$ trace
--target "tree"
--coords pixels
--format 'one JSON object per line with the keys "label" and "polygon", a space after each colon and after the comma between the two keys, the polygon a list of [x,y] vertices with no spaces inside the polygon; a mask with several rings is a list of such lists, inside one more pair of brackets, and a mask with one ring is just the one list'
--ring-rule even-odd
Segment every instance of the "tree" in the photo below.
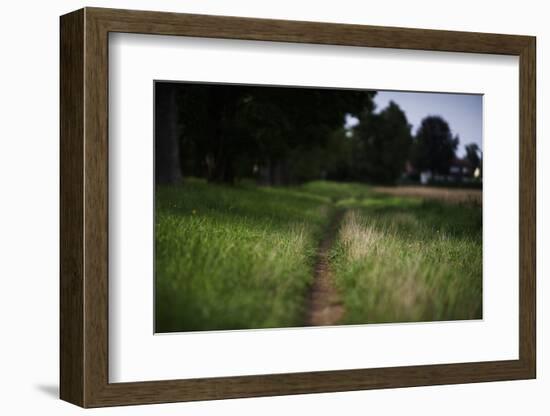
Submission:
{"label": "tree", "polygon": [[466,154],[466,158],[472,166],[473,169],[480,167],[481,161],[480,155],[481,153],[479,146],[475,143],[471,143],[465,146]]}
{"label": "tree", "polygon": [[412,150],[412,160],[415,167],[421,171],[430,171],[436,174],[448,174],[450,166],[454,158],[459,141],[459,137],[453,137],[448,123],[442,118],[438,116],[428,116],[422,120],[421,125],[416,134]]}
{"label": "tree", "polygon": [[227,85],[189,84],[184,84],[178,96],[179,119],[181,127],[180,141],[184,150],[181,158],[184,169],[189,173],[205,177],[210,181],[217,182],[233,183],[237,173],[237,158],[248,150],[250,138],[246,131],[243,131],[242,108],[249,94],[248,88]]}
{"label": "tree", "polygon": [[[247,124],[252,127],[257,148],[258,164],[263,167],[262,183],[279,184],[295,180],[319,178],[327,168],[323,162],[323,149],[330,145],[335,131],[343,127],[346,114],[357,114],[366,108],[373,107],[373,98],[376,92],[364,91],[299,88],[258,88],[249,102],[250,117]],[[305,158],[311,162],[306,166],[298,166],[300,159],[304,165]],[[289,168],[288,160],[295,160],[294,169]]]}
{"label": "tree", "polygon": [[177,95],[177,89],[172,84],[162,83],[155,83],[155,175],[157,184],[175,184],[181,181],[181,173],[179,147],[179,136],[180,132],[178,118]]}
{"label": "tree", "polygon": [[[288,161],[301,154],[311,152],[314,148],[324,147],[334,131],[342,126],[347,113],[358,112],[372,103],[373,92],[340,90],[323,90],[307,88],[225,86],[226,91],[222,95],[220,86],[212,86],[216,90],[209,99],[214,102],[208,114],[208,123],[218,125],[219,132],[214,136],[224,138],[224,146],[220,147],[214,139],[216,146],[223,150],[212,155],[215,164],[230,166],[232,172],[252,172],[254,165],[258,168],[262,183],[278,185],[290,182],[295,178]],[[230,176],[215,175],[220,180],[227,183]]]}
{"label": "tree", "polygon": [[360,123],[356,128],[356,132],[363,143],[364,159],[364,176],[369,180],[381,183],[393,183],[403,171],[409,152],[412,139],[410,131],[411,127],[408,122],[405,114],[393,100],[382,112],[376,113],[365,111],[360,118]]}
{"label": "tree", "polygon": [[[239,177],[261,176],[265,184],[284,184],[300,178],[318,178],[328,168],[322,159],[326,154],[325,147],[333,146],[334,132],[343,127],[346,114],[358,114],[365,109],[373,108],[373,91],[344,90],[202,84],[162,83],[157,90],[155,127],[157,132],[156,153],[156,162],[158,169],[168,169],[174,175],[179,170],[182,174],[204,177],[213,182],[233,183]],[[289,162],[299,161],[303,155],[312,156],[314,149],[319,156],[306,170],[294,171]],[[179,137],[175,144],[173,137]]]}

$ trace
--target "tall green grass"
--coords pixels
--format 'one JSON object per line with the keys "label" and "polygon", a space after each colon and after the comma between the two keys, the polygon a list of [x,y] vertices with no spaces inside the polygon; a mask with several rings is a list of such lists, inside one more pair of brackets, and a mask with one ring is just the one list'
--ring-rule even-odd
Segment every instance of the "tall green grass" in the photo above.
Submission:
{"label": "tall green grass", "polygon": [[303,326],[317,248],[332,215],[338,210],[344,210],[345,214],[330,256],[335,282],[345,306],[344,323],[369,323],[469,319],[481,317],[482,265],[481,238],[481,207],[425,202],[419,199],[390,197],[374,193],[367,185],[317,181],[294,187],[259,187],[251,183],[229,186],[209,184],[202,180],[186,178],[184,185],[156,188],[155,249],[155,323],[157,332],[240,329]]}
{"label": "tall green grass", "polygon": [[349,208],[342,222],[337,241],[332,250],[331,255],[336,283],[343,297],[346,310],[345,324],[474,319],[480,319],[482,315],[482,246],[481,207],[469,205],[454,205],[417,199],[372,195],[364,199],[351,199],[340,201],[340,205]]}
{"label": "tall green grass", "polygon": [[327,222],[330,206],[328,198],[297,188],[261,188],[250,184],[233,187],[209,184],[201,180],[187,179],[183,186],[159,187],[156,192],[155,269],[156,274],[155,319],[157,332],[282,327],[303,325],[306,292],[313,278],[313,264],[318,242]]}

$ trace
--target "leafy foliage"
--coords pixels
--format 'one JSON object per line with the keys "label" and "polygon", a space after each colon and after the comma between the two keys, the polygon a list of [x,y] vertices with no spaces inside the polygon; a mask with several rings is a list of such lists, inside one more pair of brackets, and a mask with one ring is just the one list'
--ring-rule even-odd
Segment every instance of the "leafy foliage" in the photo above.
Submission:
{"label": "leafy foliage", "polygon": [[[366,108],[372,108],[372,98],[375,93],[370,91],[320,89],[199,84],[180,84],[173,87],[179,89],[178,102],[181,131],[182,165],[185,174],[206,177],[209,181],[233,183],[236,177],[257,177],[265,182],[276,184],[292,182],[297,176],[292,170],[288,161],[297,159],[314,149],[323,150],[335,131],[342,128],[346,114],[358,113]],[[319,170],[307,172],[307,176],[319,177]]]}
{"label": "leafy foliage", "polygon": [[[447,122],[439,116],[427,116],[413,138],[411,134],[411,127],[403,110],[394,102],[376,112],[373,98],[377,91],[237,85],[158,82],[156,86],[155,146],[156,154],[156,178],[158,184],[180,183],[182,176],[202,177],[211,182],[232,184],[243,178],[255,179],[261,185],[286,185],[321,179],[392,184],[402,176],[406,162],[414,174],[427,170],[437,175],[448,175],[460,139],[453,136]],[[481,165],[480,152],[475,143],[466,148],[471,165]],[[359,120],[355,127],[344,126],[347,118]]]}
{"label": "leafy foliage", "polygon": [[394,102],[390,102],[389,106],[379,113],[364,111],[360,119],[360,124],[355,129],[363,146],[363,154],[362,176],[368,180],[380,183],[393,183],[401,174],[408,157],[412,139],[410,132],[411,128],[403,111]]}
{"label": "leafy foliage", "polygon": [[465,146],[466,154],[466,159],[468,160],[471,165],[473,169],[480,167],[481,167],[481,151],[479,147],[476,143],[471,143]]}
{"label": "leafy foliage", "polygon": [[417,169],[421,170],[428,170],[437,174],[448,174],[451,163],[455,157],[455,153],[459,142],[459,137],[453,137],[448,123],[442,118],[438,116],[429,116],[423,119],[415,137],[412,154],[413,162]]}

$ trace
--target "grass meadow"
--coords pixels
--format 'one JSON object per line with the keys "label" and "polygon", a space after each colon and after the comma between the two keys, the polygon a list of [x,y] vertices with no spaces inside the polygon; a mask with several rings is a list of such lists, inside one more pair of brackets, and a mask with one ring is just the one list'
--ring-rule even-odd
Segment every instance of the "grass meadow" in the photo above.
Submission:
{"label": "grass meadow", "polygon": [[371,197],[352,203],[353,208],[346,212],[334,247],[331,254],[336,285],[343,296],[346,311],[345,322],[349,324],[480,319],[482,312],[482,252],[481,213],[479,208],[456,205],[446,205],[440,202],[390,197],[376,198]]}
{"label": "grass meadow", "polygon": [[467,319],[482,318],[482,249],[481,206],[473,204],[453,204],[410,197],[385,196],[362,184],[316,181],[297,186],[281,187],[260,187],[249,181],[235,186],[215,185],[200,179],[187,178],[181,186],[158,186],[156,193],[155,248],[155,312],[156,332],[266,328],[303,326],[308,306],[308,296],[313,280],[317,250],[332,218],[338,213],[343,214],[329,256],[334,282],[345,311],[341,324],[354,324]]}

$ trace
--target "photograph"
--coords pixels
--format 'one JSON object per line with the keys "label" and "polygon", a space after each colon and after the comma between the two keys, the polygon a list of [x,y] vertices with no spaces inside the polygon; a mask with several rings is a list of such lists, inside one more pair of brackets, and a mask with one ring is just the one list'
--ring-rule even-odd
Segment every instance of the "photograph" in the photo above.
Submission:
{"label": "photograph", "polygon": [[273,85],[258,85],[154,80],[154,333],[215,331],[476,320],[483,319],[482,185],[483,181],[483,95],[434,91],[402,91]]}

